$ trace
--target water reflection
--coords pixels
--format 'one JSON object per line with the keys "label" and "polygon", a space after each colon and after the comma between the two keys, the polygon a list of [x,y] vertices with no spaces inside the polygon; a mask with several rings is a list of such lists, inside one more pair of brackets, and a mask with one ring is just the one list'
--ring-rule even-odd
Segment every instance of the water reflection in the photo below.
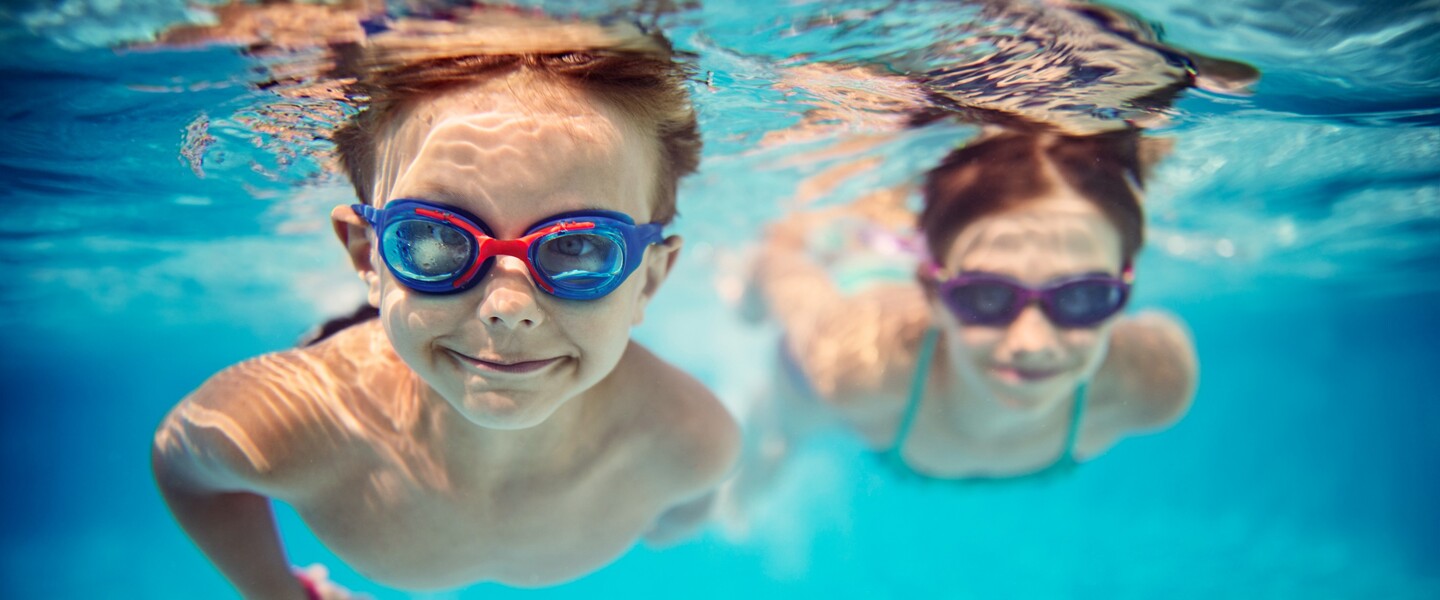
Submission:
{"label": "water reflection", "polygon": [[[271,45],[338,44],[323,62],[329,82],[279,87],[277,95],[350,101],[359,105],[329,137],[360,204],[336,206],[331,216],[339,242],[367,290],[370,308],[326,328],[307,346],[252,359],[223,370],[182,401],[161,426],[155,440],[155,477],[177,521],[245,598],[349,598],[320,568],[292,576],[274,529],[269,500],[286,501],[344,562],[377,582],[403,589],[440,589],[493,581],[527,588],[577,579],[610,563],[642,537],[664,543],[691,534],[707,509],[711,492],[731,469],[738,449],[737,426],[716,398],[697,381],[630,340],[630,333],[665,280],[684,241],[663,231],[675,215],[677,180],[695,170],[699,153],[698,126],[684,83],[688,74],[665,38],[624,22],[600,25],[505,9],[449,9],[440,18],[367,20],[347,9],[232,5],[217,28],[183,31],[165,40],[248,41],[264,29]],[[271,119],[268,127],[295,134],[296,121]],[[349,17],[338,40],[321,35]]]}

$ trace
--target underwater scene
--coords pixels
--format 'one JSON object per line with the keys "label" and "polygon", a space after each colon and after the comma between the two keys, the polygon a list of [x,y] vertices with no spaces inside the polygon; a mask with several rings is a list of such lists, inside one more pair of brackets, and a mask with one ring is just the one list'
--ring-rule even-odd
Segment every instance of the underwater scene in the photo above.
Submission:
{"label": "underwater scene", "polygon": [[0,203],[0,381],[5,381],[0,459],[9,486],[0,532],[0,598],[476,599],[481,598],[1440,598],[1440,93],[1440,2],[1336,0],[942,0],[587,2],[16,0],[1,5]]}

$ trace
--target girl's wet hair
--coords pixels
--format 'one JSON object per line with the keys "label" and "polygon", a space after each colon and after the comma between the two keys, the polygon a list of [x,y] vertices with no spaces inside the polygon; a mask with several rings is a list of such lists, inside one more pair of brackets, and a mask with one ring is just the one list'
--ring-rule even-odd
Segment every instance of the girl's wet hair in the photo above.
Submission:
{"label": "girl's wet hair", "polygon": [[1033,201],[1060,185],[1067,185],[1085,199],[1095,204],[1120,233],[1123,261],[1129,264],[1144,242],[1144,219],[1140,199],[1145,170],[1138,130],[1127,130],[1090,136],[1066,136],[1048,133],[1003,133],[957,149],[927,174],[923,187],[924,205],[919,222],[931,256],[942,260],[962,229],[979,218]]}

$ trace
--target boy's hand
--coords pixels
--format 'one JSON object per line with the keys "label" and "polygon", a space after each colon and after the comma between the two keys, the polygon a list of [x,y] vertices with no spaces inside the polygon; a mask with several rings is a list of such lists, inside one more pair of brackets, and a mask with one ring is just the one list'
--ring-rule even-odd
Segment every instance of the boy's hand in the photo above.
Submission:
{"label": "boy's hand", "polygon": [[296,571],[296,575],[309,584],[310,589],[318,593],[320,600],[372,600],[371,596],[364,594],[355,595],[348,590],[328,580],[328,570],[324,565],[317,563]]}

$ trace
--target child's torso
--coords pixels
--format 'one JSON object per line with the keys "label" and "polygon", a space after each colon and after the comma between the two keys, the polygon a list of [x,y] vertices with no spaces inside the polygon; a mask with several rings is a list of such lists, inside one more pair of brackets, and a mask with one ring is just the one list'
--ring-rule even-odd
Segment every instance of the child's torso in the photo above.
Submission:
{"label": "child's torso", "polygon": [[[945,405],[965,401],[958,393],[932,383],[920,386],[924,396],[916,406],[911,406],[914,378],[892,378],[895,383],[875,390],[861,401],[828,406],[845,424],[862,437],[867,445],[879,452],[892,451],[896,446],[907,410],[917,411],[911,428],[902,443],[901,454],[916,469],[938,477],[1008,476],[1036,471],[1054,463],[1070,447],[1069,430],[1073,423],[1077,428],[1072,452],[1079,457],[1092,458],[1108,449],[1123,433],[1111,425],[1126,408],[1111,401],[1116,385],[1106,377],[1091,386],[1092,393],[1082,420],[1075,422],[1073,399],[1062,402],[1044,420],[1024,429],[977,438],[957,431]],[[803,382],[793,381],[800,374],[788,373],[782,386],[789,401],[814,408],[815,398]],[[914,357],[905,357],[887,365],[887,370],[913,375],[917,367]],[[922,342],[917,339],[909,342],[917,346]]]}
{"label": "child's torso", "polygon": [[497,581],[517,585],[539,585],[572,579],[601,567],[626,551],[666,507],[664,488],[645,473],[645,458],[623,449],[609,449],[581,464],[551,470],[538,463],[531,472],[517,472],[500,476],[466,475],[463,465],[434,466],[441,471],[421,474],[378,454],[353,463],[326,490],[296,507],[314,533],[355,569],[379,581],[405,587],[457,586],[480,581]]}
{"label": "child's torso", "polygon": [[[604,398],[604,409],[588,413],[577,425],[533,452],[509,453],[504,461],[469,451],[435,422],[452,412],[414,399],[414,387],[348,370],[343,365],[328,376],[347,383],[336,386],[340,394],[357,397],[337,403],[361,421],[315,448],[309,475],[320,480],[301,497],[286,498],[325,545],[367,577],[398,587],[435,589],[491,581],[523,586],[550,584],[582,576],[614,560],[650,529],[660,514],[685,495],[657,467],[657,457],[668,449],[657,432],[669,411],[638,410],[635,398]],[[347,343],[345,333],[355,337],[356,347],[340,352],[350,355],[368,343],[358,331],[343,333],[335,343]],[[393,365],[366,364],[369,372],[406,372],[395,356]]]}

